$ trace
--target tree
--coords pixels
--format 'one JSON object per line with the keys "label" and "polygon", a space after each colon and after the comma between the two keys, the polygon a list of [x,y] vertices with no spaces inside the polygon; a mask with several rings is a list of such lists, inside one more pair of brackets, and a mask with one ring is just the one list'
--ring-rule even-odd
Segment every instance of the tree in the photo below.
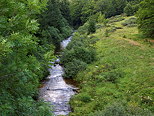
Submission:
{"label": "tree", "polygon": [[70,5],[70,2],[67,0],[60,0],[60,10],[63,17],[67,20],[70,25],[72,25],[72,21],[70,13],[70,7],[69,9]]}
{"label": "tree", "polygon": [[76,27],[77,27],[83,24],[81,19],[82,13],[83,4],[83,0],[72,0],[70,4],[70,13],[72,18],[73,26]]}
{"label": "tree", "polygon": [[47,68],[48,62],[46,59],[49,56],[45,55],[50,51],[50,57],[53,56],[53,48],[50,47],[53,45],[48,45],[51,49],[42,47],[47,46],[47,42],[41,45],[39,43],[39,38],[35,36],[39,28],[39,24],[37,20],[37,15],[41,13],[45,8],[47,4],[47,0],[39,1],[41,0],[0,0],[0,11],[1,9],[0,16],[0,94],[1,92],[0,99],[0,115],[3,116],[20,116],[18,115],[24,116],[31,115],[33,116],[38,115],[42,115],[51,116],[49,109],[49,107],[41,102],[36,102],[33,97],[36,96],[38,91],[39,81],[43,78]]}
{"label": "tree", "polygon": [[154,1],[152,0],[145,0],[141,2],[139,10],[137,13],[138,21],[138,28],[141,33],[147,37],[149,37],[153,38],[154,36]]}
{"label": "tree", "polygon": [[94,19],[90,19],[88,23],[89,23],[88,30],[88,34],[93,33],[96,31],[96,21]]}
{"label": "tree", "polygon": [[[63,3],[61,0],[61,4],[58,0],[49,0],[48,3],[47,10],[42,14],[41,14],[39,19],[41,24],[40,29],[41,34],[40,35],[45,38],[47,38],[47,41],[54,44],[56,47],[56,49],[59,49],[60,47],[60,42],[64,39],[71,35],[72,30],[69,25],[67,21],[64,17],[66,17],[70,15],[71,14],[65,14],[68,13],[69,13],[68,8],[65,8],[63,12],[62,11],[61,13],[62,8],[66,6],[65,1]],[[66,11],[68,12],[64,13]],[[61,10],[60,9],[61,7]]]}
{"label": "tree", "polygon": [[134,11],[135,13],[134,9],[130,3],[128,3],[124,9],[124,13],[128,14],[127,15],[127,16],[131,16],[134,15]]}
{"label": "tree", "polygon": [[104,15],[105,13],[105,17],[108,18],[113,16],[118,15],[124,12],[123,11],[123,10],[126,5],[126,0],[98,0],[95,4],[95,8],[97,12],[101,11]]}

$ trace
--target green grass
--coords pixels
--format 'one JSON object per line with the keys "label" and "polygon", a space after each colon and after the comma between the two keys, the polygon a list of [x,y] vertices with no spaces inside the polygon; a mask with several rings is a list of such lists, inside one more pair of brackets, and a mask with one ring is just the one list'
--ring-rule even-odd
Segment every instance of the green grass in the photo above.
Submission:
{"label": "green grass", "polygon": [[71,105],[74,112],[71,113],[70,116],[84,116],[88,115],[92,112],[100,110],[104,110],[107,106],[116,102],[120,102],[125,103],[126,107],[130,107],[133,109],[138,108],[147,109],[152,112],[154,112],[154,53],[154,48],[148,44],[144,42],[144,38],[140,39],[138,32],[137,27],[126,27],[121,25],[122,21],[118,22],[115,22],[109,25],[121,27],[123,28],[109,33],[109,37],[105,37],[104,34],[105,30],[110,28],[112,26],[98,29],[96,33],[90,36],[95,36],[100,39],[94,46],[96,49],[96,61],[91,64],[89,64],[86,70],[80,72],[75,79],[80,83],[80,90],[79,94],[73,97],[71,101]]}

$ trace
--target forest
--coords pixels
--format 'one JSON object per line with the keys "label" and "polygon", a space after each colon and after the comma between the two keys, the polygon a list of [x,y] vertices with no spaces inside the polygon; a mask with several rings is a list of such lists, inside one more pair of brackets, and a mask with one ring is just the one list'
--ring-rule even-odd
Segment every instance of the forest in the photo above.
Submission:
{"label": "forest", "polygon": [[[64,68],[64,78],[69,79],[76,82],[79,89],[76,94],[71,99],[69,103],[72,111],[69,114],[69,116],[154,116],[154,0],[0,0],[0,116],[54,116],[51,108],[48,103],[38,99],[39,95],[39,89],[42,84],[41,83],[49,74],[48,68],[55,59],[60,57],[60,63]],[[61,55],[55,53],[61,51],[60,45],[62,41],[71,36],[73,32],[72,40],[64,50],[63,49]]]}

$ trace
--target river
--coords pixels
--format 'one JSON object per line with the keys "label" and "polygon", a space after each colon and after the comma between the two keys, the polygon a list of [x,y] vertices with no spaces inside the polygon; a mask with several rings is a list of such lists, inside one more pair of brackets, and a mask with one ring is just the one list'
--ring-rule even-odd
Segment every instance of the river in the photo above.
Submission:
{"label": "river", "polygon": [[[40,94],[39,99],[43,99],[44,101],[49,103],[51,106],[53,110],[52,112],[53,112],[55,116],[62,115],[67,115],[71,112],[71,108],[69,104],[70,98],[76,93],[75,91],[77,88],[70,84],[67,84],[63,78],[62,75],[64,74],[63,67],[60,65],[56,63],[61,60],[57,59],[55,62],[56,64],[55,65],[51,65],[49,69],[50,74],[47,78],[47,80],[42,88],[40,88]],[[68,44],[71,41],[72,37],[71,35],[68,39],[62,41],[61,44],[61,48],[64,49],[65,49]]]}

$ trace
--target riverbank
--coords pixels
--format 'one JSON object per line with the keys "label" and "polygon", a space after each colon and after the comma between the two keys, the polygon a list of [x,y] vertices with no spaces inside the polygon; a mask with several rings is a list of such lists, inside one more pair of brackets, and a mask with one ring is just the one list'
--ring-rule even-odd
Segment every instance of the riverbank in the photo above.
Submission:
{"label": "riverbank", "polygon": [[152,112],[154,112],[153,102],[154,96],[154,82],[153,78],[154,72],[154,48],[153,43],[149,42],[150,40],[141,36],[138,32],[135,22],[133,23],[129,23],[130,19],[136,19],[133,17],[120,17],[118,18],[113,18],[109,19],[109,22],[106,27],[101,24],[97,24],[97,31],[93,34],[87,36],[90,38],[95,38],[90,42],[97,40],[92,46],[96,49],[96,60],[89,64],[86,69],[79,72],[74,79],[80,83],[80,93],[74,97],[71,101],[71,105],[74,111],[69,116],[95,116],[97,115],[102,116],[107,115],[111,116],[117,114],[116,116],[119,116],[120,114],[127,115],[125,114],[133,115],[152,116]]}

